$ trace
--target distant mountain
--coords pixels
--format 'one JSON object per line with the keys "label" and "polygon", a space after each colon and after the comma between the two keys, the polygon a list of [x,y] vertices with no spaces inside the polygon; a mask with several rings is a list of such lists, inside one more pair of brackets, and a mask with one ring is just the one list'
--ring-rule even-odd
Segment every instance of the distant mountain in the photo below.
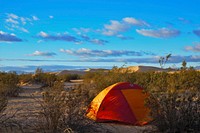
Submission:
{"label": "distant mountain", "polygon": [[[62,75],[63,74],[74,74],[78,73],[79,74],[83,74],[86,72],[90,72],[103,71],[105,72],[113,68],[111,67],[113,66],[108,67],[110,66],[74,66],[56,65],[45,65],[43,66],[0,66],[0,71],[11,72],[9,71],[14,71],[18,74],[27,73],[34,73],[35,71],[38,67],[43,69],[44,72],[55,72]],[[128,71],[129,72],[139,72],[156,71],[175,71],[172,69],[163,69],[158,67],[150,66],[129,66],[125,68],[120,68],[122,72]],[[196,66],[195,69],[200,70],[200,66]]]}
{"label": "distant mountain", "polygon": [[86,73],[87,72],[95,72],[99,71],[103,72],[107,72],[111,69],[96,68],[87,68],[89,69],[81,70],[63,70],[57,73],[57,75],[73,74],[77,74],[82,75]]}
{"label": "distant mountain", "polygon": [[57,65],[45,65],[41,66],[0,66],[0,71],[4,71],[6,72],[13,71],[21,73],[32,72],[32,73],[35,72],[36,69],[38,68],[42,68],[44,72],[58,72],[64,70],[74,70],[83,71],[89,68],[111,68],[113,67],[103,66],[73,66]]}

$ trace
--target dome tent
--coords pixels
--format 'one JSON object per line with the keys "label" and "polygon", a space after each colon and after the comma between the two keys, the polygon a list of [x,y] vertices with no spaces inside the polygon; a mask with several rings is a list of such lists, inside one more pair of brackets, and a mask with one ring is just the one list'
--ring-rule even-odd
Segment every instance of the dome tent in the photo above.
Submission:
{"label": "dome tent", "polygon": [[149,114],[149,109],[144,106],[144,101],[147,97],[149,95],[142,93],[143,89],[139,86],[135,84],[131,84],[127,82],[121,82],[110,86],[105,89],[98,94],[93,100],[89,106],[86,115],[87,117],[96,121],[99,122],[115,121],[129,124],[138,125],[143,125],[147,123],[150,119],[148,116]]}

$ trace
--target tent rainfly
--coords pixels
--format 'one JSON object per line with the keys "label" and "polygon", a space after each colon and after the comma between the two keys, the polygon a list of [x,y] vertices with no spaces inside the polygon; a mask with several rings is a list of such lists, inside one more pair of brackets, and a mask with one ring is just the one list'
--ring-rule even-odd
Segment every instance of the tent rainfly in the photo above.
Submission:
{"label": "tent rainfly", "polygon": [[145,99],[148,97],[148,94],[143,93],[143,89],[139,86],[135,84],[131,84],[127,82],[119,82],[108,87],[99,93],[93,100],[89,106],[86,115],[89,118],[94,120],[98,122],[107,122],[114,121],[135,125],[144,125],[148,123],[151,120],[149,116],[149,110],[144,104]]}

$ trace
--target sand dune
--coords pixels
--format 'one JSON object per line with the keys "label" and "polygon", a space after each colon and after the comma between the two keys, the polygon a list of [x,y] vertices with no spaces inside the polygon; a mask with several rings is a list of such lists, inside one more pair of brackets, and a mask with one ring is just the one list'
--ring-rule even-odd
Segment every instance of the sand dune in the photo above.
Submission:
{"label": "sand dune", "polygon": [[167,72],[171,70],[167,69],[164,69],[156,67],[150,66],[131,66],[124,68],[120,68],[120,71],[123,72],[130,72],[128,73],[137,72],[147,72],[151,71],[158,72]]}
{"label": "sand dune", "polygon": [[[120,72],[130,72],[128,73],[137,72],[147,72],[151,71],[158,72],[165,72],[174,71],[174,70],[158,68],[159,67],[147,66],[128,66],[130,67],[123,68],[119,68]],[[57,75],[73,74],[77,74],[82,75],[88,72],[107,72],[110,70],[108,69],[103,69],[100,68],[96,69],[91,69],[81,70],[83,71],[79,70],[64,70],[57,73]]]}

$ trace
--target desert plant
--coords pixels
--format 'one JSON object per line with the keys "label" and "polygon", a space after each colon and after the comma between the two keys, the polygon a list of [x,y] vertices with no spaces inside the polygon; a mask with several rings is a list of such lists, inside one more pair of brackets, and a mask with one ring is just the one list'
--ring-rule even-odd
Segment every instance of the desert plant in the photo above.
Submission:
{"label": "desert plant", "polygon": [[152,93],[149,98],[147,104],[148,106],[151,110],[151,115],[153,119],[153,123],[157,126],[160,131],[164,132],[196,132],[200,131],[199,125],[200,123],[200,93],[196,91],[187,91],[179,92],[175,91],[177,92],[165,92],[159,93],[161,92]]}
{"label": "desert plant", "polygon": [[[8,102],[6,97],[2,95],[0,95],[0,119],[2,116],[2,114],[5,110],[7,106],[7,102]],[[1,118],[0,120],[1,122]]]}
{"label": "desert plant", "polygon": [[171,54],[169,54],[164,57],[160,57],[159,59],[159,63],[161,68],[164,68],[165,65],[168,61],[171,56]]}
{"label": "desert plant", "polygon": [[59,83],[43,92],[43,99],[39,100],[42,111],[41,109],[40,114],[38,117],[39,122],[36,126],[36,131],[39,132],[48,132],[52,133],[61,132],[95,132],[101,129],[102,130],[100,127],[92,121],[85,118],[84,114],[87,106],[89,102],[88,99],[88,89],[86,89],[80,86],[80,87],[75,90],[67,91],[66,91],[62,89],[58,89]]}
{"label": "desert plant", "polygon": [[63,75],[59,75],[58,78],[59,80],[65,82],[69,82],[70,80],[74,80],[82,78],[81,77],[81,76],[77,74],[65,74]]}
{"label": "desert plant", "polygon": [[18,129],[16,130],[23,132],[23,130],[20,123],[16,120],[15,121],[16,113],[19,111],[17,110],[13,113],[9,115],[8,115],[6,111],[7,107],[8,101],[7,97],[4,95],[0,95],[0,132],[14,132],[14,129]]}
{"label": "desert plant", "polygon": [[41,110],[39,113],[38,119],[39,123],[36,124],[37,129],[36,127],[37,132],[50,132],[54,133],[59,132],[61,131],[60,127],[63,116],[64,117],[66,109],[66,99],[67,97],[65,95],[63,83],[56,82],[55,81],[54,86],[46,88],[45,89],[42,93],[42,100],[38,99],[35,100],[40,103]]}
{"label": "desert plant", "polygon": [[20,74],[19,76],[19,80],[20,84],[27,83],[29,83],[33,82],[32,75],[33,74],[28,73],[30,74]]}
{"label": "desert plant", "polygon": [[21,90],[18,85],[19,81],[18,75],[16,73],[12,72],[13,73],[0,73],[0,94],[2,94],[6,96],[18,96],[18,94],[19,94]]}
{"label": "desert plant", "polygon": [[37,72],[33,75],[32,80],[32,81],[36,83],[43,84],[43,86],[48,87],[52,87],[53,86],[55,81],[57,81],[57,76],[55,74],[49,73],[45,73],[42,71],[37,70],[40,72]]}

